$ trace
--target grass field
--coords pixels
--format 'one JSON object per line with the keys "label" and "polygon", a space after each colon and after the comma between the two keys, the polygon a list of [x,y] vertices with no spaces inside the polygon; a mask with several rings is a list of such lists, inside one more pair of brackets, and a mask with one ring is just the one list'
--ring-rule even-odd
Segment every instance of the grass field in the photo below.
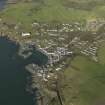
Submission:
{"label": "grass field", "polygon": [[103,105],[105,104],[105,74],[105,66],[99,64],[94,62],[87,58],[82,56],[79,56],[75,58],[71,63],[72,66],[68,67],[63,73],[64,73],[64,78],[63,76],[62,81],[60,78],[60,83],[59,83],[62,88],[62,96],[64,101],[64,105],[100,105],[102,104],[100,103],[104,103]]}
{"label": "grass field", "polygon": [[[100,17],[105,17],[105,15],[103,13],[105,10],[105,6],[103,5],[98,4],[91,9],[91,11],[86,10],[82,8],[82,6],[80,7],[83,9],[74,8],[77,7],[79,4],[83,5],[83,0],[79,0],[79,3],[78,0],[74,0],[77,4],[73,6],[75,6],[75,7],[69,6],[71,7],[65,7],[67,6],[63,5],[69,1],[71,2],[72,0],[44,0],[44,2],[39,2],[39,3],[34,2],[33,4],[33,2],[27,3],[19,3],[12,5],[7,6],[7,8],[3,10],[0,14],[1,17],[7,21],[23,22],[24,24],[27,23],[27,24],[32,22],[36,20],[39,21],[49,22],[54,21],[66,22],[77,21],[81,21],[95,18]],[[84,0],[85,2],[85,4],[88,4],[89,1],[88,0]],[[90,6],[89,4],[88,6]]]}
{"label": "grass field", "polygon": [[102,43],[102,46],[99,50],[98,57],[99,55],[99,60],[101,64],[105,65],[105,43]]}

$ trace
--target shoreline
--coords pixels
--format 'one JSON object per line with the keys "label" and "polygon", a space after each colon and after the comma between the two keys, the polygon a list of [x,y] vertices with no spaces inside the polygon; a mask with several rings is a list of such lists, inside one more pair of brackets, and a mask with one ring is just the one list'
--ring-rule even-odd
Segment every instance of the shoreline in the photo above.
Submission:
{"label": "shoreline", "polygon": [[20,44],[16,39],[12,38],[7,35],[0,35],[0,38],[4,38],[7,39],[7,40],[12,42],[16,44],[16,45],[20,45]]}

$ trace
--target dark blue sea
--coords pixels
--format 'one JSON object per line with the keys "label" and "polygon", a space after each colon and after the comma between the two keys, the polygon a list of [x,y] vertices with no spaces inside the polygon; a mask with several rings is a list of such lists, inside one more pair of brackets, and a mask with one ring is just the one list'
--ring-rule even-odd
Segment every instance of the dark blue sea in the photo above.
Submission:
{"label": "dark blue sea", "polygon": [[[24,59],[18,55],[19,47],[19,45],[14,42],[11,41],[5,37],[0,37],[0,105],[36,105],[34,101],[33,100],[33,95],[28,92],[26,92],[27,79],[26,78],[31,75],[25,69],[26,64],[32,63],[34,62],[39,65],[40,64],[42,64],[47,61],[47,59],[43,54],[33,51],[33,55],[26,59]],[[42,60],[45,58],[46,58],[46,60]]]}

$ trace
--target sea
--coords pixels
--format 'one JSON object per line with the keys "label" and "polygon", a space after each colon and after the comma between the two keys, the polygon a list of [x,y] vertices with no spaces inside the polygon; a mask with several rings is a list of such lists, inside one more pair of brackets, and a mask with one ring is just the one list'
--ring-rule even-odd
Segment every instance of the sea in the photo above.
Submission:
{"label": "sea", "polygon": [[32,99],[35,98],[33,95],[26,91],[27,80],[28,79],[26,78],[31,76],[26,69],[25,70],[26,65],[33,63],[40,65],[40,66],[45,64],[43,63],[47,63],[47,57],[43,54],[41,52],[37,51],[34,50],[32,55],[26,59],[23,59],[23,57],[19,56],[19,51],[20,45],[15,43],[15,42],[10,40],[6,37],[0,37],[0,105],[36,105],[36,102]]}

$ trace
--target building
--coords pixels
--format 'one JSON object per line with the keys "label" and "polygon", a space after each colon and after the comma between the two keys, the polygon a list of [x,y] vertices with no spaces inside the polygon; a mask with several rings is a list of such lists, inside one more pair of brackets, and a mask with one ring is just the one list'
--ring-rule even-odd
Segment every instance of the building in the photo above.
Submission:
{"label": "building", "polygon": [[22,32],[22,37],[30,36],[31,34],[32,33],[28,33]]}

